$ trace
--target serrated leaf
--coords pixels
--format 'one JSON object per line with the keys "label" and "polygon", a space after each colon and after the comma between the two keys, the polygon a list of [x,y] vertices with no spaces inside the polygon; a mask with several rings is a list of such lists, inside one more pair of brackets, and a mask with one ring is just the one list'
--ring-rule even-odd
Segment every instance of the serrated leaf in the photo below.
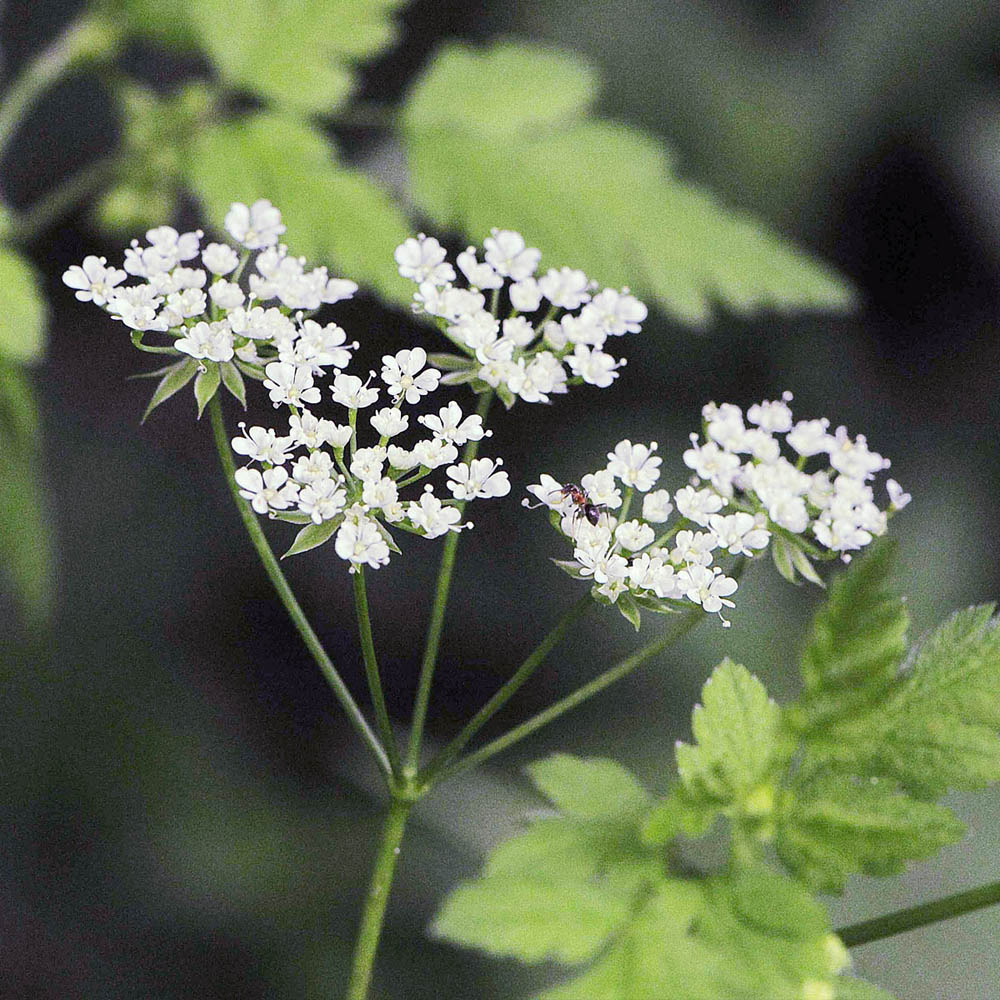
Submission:
{"label": "serrated leaf", "polygon": [[892,560],[892,548],[881,546],[870,554],[854,561],[848,571],[835,580],[827,602],[816,615],[810,640],[803,654],[802,667],[805,689],[800,705],[800,723],[806,727],[816,727],[847,717],[877,702],[885,696],[897,673],[905,652],[905,641],[909,620],[902,600],[888,591],[887,582]]}
{"label": "serrated leaf", "polygon": [[0,526],[0,565],[5,586],[11,588],[23,619],[33,626],[43,625],[50,616],[54,599],[53,545],[41,472],[39,425],[33,391],[26,374],[0,362]]}
{"label": "serrated leaf", "polygon": [[198,363],[193,359],[189,358],[171,366],[171,370],[161,379],[143,415],[141,423],[144,423],[152,411],[162,403],[182,389],[198,373]]}
{"label": "serrated leaf", "polygon": [[633,625],[634,629],[639,632],[641,624],[641,614],[638,606],[631,593],[624,591],[619,596],[616,602],[616,606],[623,617]]}
{"label": "serrated leaf", "polygon": [[204,370],[200,371],[195,380],[194,391],[198,409],[197,414],[200,420],[205,407],[217,392],[220,384],[219,364],[211,362],[203,362]]}
{"label": "serrated leaf", "polygon": [[[592,93],[592,79],[582,63],[563,62],[567,57],[541,54],[536,48],[506,44],[476,51],[461,47],[445,47],[415,85],[403,114],[414,202],[441,225],[460,229],[479,241],[494,226],[517,229],[543,253],[543,267],[567,265],[581,268],[604,285],[631,287],[685,322],[705,323],[717,302],[743,314],[762,309],[844,309],[852,303],[852,292],[831,271],[739,213],[724,208],[703,191],[678,179],[662,146],[649,135],[627,127],[583,118]],[[544,88],[525,94],[544,58],[555,59]],[[511,142],[510,133],[521,125],[524,133]]]}
{"label": "serrated leaf", "polygon": [[392,250],[409,235],[409,224],[394,200],[363,173],[340,164],[323,133],[303,123],[263,112],[203,131],[192,144],[184,169],[188,184],[202,202],[208,221],[219,227],[232,202],[267,198],[279,206],[288,229],[285,239],[295,253],[305,255],[313,265],[331,264],[341,273],[370,286],[390,301],[409,304],[414,286],[398,275]]}
{"label": "serrated leaf", "polygon": [[267,4],[254,0],[231,0],[227,4],[204,0],[190,5],[189,16],[200,39],[226,83],[255,93],[301,114],[329,111],[341,104],[354,88],[354,63],[373,57],[396,40],[398,29],[391,15],[405,0],[290,0]]}
{"label": "serrated leaf", "polygon": [[803,881],[822,891],[839,892],[850,874],[859,873],[884,876],[904,871],[907,860],[925,858],[962,837],[965,828],[949,809],[900,794],[894,782],[854,780],[847,776],[816,779],[792,790],[778,814],[777,851],[786,865]]}
{"label": "serrated leaf", "polygon": [[292,546],[283,554],[282,559],[301,553],[317,547],[327,541],[336,531],[343,520],[343,515],[339,515],[318,525],[311,523],[298,532]]}
{"label": "serrated leaf", "polygon": [[0,316],[0,358],[19,364],[33,363],[40,360],[44,352],[46,339],[47,309],[40,289],[38,277],[32,265],[19,254],[6,248],[0,248],[0,286],[3,290],[4,307]]}
{"label": "serrated leaf", "polygon": [[648,793],[628,770],[612,760],[601,758],[582,759],[566,754],[557,754],[529,766],[528,771],[535,785],[562,813],[575,818],[592,820],[599,819],[620,821],[646,809],[649,803]]}
{"label": "serrated leaf", "polygon": [[246,409],[246,395],[245,384],[238,368],[231,362],[222,362],[219,367],[222,380],[228,391],[240,402],[244,409]]}
{"label": "serrated leaf", "polygon": [[763,684],[744,667],[727,659],[717,667],[702,690],[703,704],[696,707],[692,715],[692,729],[696,741],[695,745],[679,744],[676,750],[679,775],[688,793],[697,801],[707,800],[723,803],[737,803],[753,793],[769,778],[782,750],[779,737],[780,709],[769,698]]}

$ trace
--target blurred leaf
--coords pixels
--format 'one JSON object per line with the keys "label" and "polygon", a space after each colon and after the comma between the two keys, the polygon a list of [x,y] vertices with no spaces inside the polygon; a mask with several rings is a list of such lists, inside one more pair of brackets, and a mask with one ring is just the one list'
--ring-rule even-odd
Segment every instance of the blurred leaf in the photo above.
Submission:
{"label": "blurred leaf", "polygon": [[19,363],[31,363],[40,360],[44,352],[46,336],[47,310],[35,270],[25,258],[10,249],[0,247],[0,286],[3,290],[4,306],[0,319],[0,358]]}
{"label": "blurred leaf", "polygon": [[144,423],[152,411],[162,403],[182,389],[198,372],[198,363],[192,358],[188,358],[173,365],[160,381],[143,415],[141,423]]}
{"label": "blurred leaf", "polygon": [[618,599],[615,603],[621,615],[633,625],[634,629],[639,632],[641,624],[641,613],[638,605],[634,597],[629,592],[625,591],[619,595]]}
{"label": "blurred leaf", "polygon": [[33,625],[43,624],[50,615],[54,598],[53,542],[46,514],[45,492],[40,473],[39,423],[32,388],[26,374],[0,361],[0,563],[6,583],[12,588],[26,620]]}
{"label": "blurred leaf", "polygon": [[189,15],[200,40],[226,84],[258,94],[280,106],[307,113],[330,111],[342,103],[354,88],[354,63],[371,58],[396,41],[399,32],[393,14],[406,0],[280,0],[266,4],[256,0],[232,0],[223,4],[210,0],[199,0],[189,5]]}
{"label": "blurred leaf", "polygon": [[109,13],[113,16],[117,15],[127,19],[128,30],[137,35],[155,38],[167,44],[188,48],[194,47],[196,39],[188,16],[192,5],[191,0],[108,0]]}
{"label": "blurred leaf", "polygon": [[[667,153],[653,137],[625,126],[585,119],[583,113],[594,92],[590,70],[571,56],[505,42],[486,50],[446,46],[414,86],[403,116],[415,203],[434,219],[481,239],[494,226],[518,229],[543,252],[544,266],[577,266],[605,285],[631,286],[680,319],[697,324],[708,321],[714,301],[743,314],[759,309],[846,308],[852,304],[851,290],[827,268],[748,219],[717,204],[710,195],[674,176]],[[543,74],[544,87],[531,87],[534,72]]]}
{"label": "blurred leaf", "polygon": [[693,734],[697,742],[693,745],[679,743],[676,749],[678,771],[685,789],[695,801],[739,802],[754,792],[771,774],[780,748],[779,733],[780,709],[768,696],[763,684],[744,667],[727,659],[715,669],[702,690],[703,704],[695,707],[692,717]]}
{"label": "blurred leaf", "polygon": [[307,256],[315,264],[331,262],[343,273],[360,282],[369,284],[391,301],[408,304],[412,296],[412,285],[397,275],[392,251],[409,235],[409,224],[392,199],[364,174],[340,165],[322,133],[304,124],[269,114],[259,114],[203,131],[194,142],[185,168],[189,185],[202,202],[209,222],[219,227],[232,202],[267,198],[279,206],[288,229],[287,239],[294,252]]}
{"label": "blurred leaf", "polygon": [[824,777],[795,788],[778,816],[777,850],[782,859],[799,878],[823,892],[841,892],[847,877],[855,872],[884,877],[904,871],[907,860],[930,857],[946,845],[961,839],[965,828],[948,808],[915,800],[899,792],[893,781],[857,781],[847,777]]}
{"label": "blurred leaf", "polygon": [[566,754],[556,754],[529,767],[529,773],[536,787],[564,814],[581,819],[608,819],[620,821],[647,808],[649,804],[649,795],[629,771],[616,762],[608,759],[582,759]]}
{"label": "blurred leaf", "polygon": [[836,991],[833,1000],[897,1000],[892,995],[870,983],[849,977],[841,977],[836,980]]}

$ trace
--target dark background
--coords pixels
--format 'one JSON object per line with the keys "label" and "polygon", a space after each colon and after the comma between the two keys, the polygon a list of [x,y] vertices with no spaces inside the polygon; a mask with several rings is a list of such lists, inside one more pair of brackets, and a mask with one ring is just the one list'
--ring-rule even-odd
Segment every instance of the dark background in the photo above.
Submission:
{"label": "dark background", "polygon": [[[28,248],[44,275],[52,308],[50,355],[35,374],[45,426],[44,476],[58,544],[57,620],[46,637],[25,633],[7,602],[0,637],[0,995],[13,997],[219,998],[328,997],[340,992],[382,800],[374,773],[257,565],[217,467],[207,426],[194,423],[191,400],[179,396],[138,427],[150,384],[124,381],[144,365],[119,328],[60,285],[61,271],[88,253],[118,253],[78,210]],[[514,484],[534,481],[541,470],[567,480],[597,466],[619,437],[659,440],[668,488],[681,481],[680,453],[706,399],[747,404],[791,388],[800,417],[825,415],[868,437],[915,499],[892,526],[901,543],[900,571],[918,635],[955,607],[997,596],[997,301],[1000,254],[1000,6],[991,3],[878,0],[787,4],[762,0],[468,3],[422,1],[405,11],[403,42],[366,72],[365,97],[395,100],[442,39],[515,35],[574,47],[596,61],[607,80],[601,111],[656,132],[677,151],[682,171],[827,258],[858,286],[863,304],[854,316],[738,319],[721,312],[708,330],[696,333],[657,315],[626,346],[630,365],[611,391],[579,390],[552,407],[521,405],[495,424],[490,453],[503,455]],[[726,653],[754,668],[779,698],[795,693],[795,658],[820,592],[790,587],[764,564],[752,570],[727,633],[709,623],[658,662],[497,761],[420,804],[394,892],[378,978],[380,996],[401,1000],[527,997],[543,976],[432,942],[424,931],[437,903],[537,801],[520,767],[554,748],[618,757],[660,789],[706,673]],[[429,729],[433,741],[448,737],[520,661],[579,591],[546,560],[562,553],[542,517],[524,514],[513,496],[476,512],[477,530],[463,538]],[[908,1000],[1000,1000],[1000,913],[993,910],[855,951],[856,969]],[[5,192],[18,205],[115,141],[115,120],[91,78],[76,75],[41,102],[1,168]],[[997,878],[1000,808],[996,791],[949,800],[970,824],[970,839],[896,881],[856,880],[832,908],[839,923]],[[368,579],[390,708],[402,726],[411,704],[438,546],[411,539],[405,554]],[[347,573],[327,548],[286,567],[331,654],[359,696],[363,688]],[[515,721],[590,677],[637,641],[621,617],[597,614],[562,647],[503,717]],[[0,28],[6,79],[76,8],[53,0],[5,5]],[[364,298],[335,312],[369,357],[430,336],[407,315]],[[125,58],[165,79],[179,67],[136,51]],[[343,132],[337,138],[363,160],[373,136]],[[293,529],[269,527],[279,548]]]}

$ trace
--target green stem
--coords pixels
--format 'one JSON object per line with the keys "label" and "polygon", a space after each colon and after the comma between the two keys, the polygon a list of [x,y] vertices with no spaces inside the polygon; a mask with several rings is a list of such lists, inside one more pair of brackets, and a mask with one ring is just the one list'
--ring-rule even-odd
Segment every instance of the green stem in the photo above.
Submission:
{"label": "green stem", "polygon": [[346,1000],[366,1000],[377,950],[383,926],[387,902],[409,813],[414,803],[407,800],[393,797],[384,826],[372,876],[363,911],[361,924],[356,943]]}
{"label": "green stem", "polygon": [[[449,532],[444,542],[442,555],[427,634],[412,722],[407,759],[407,770],[414,774],[419,766],[420,751],[429,703],[434,671],[436,665],[460,532]],[[493,391],[482,393],[476,412],[484,421],[493,397]],[[461,460],[466,463],[471,463],[477,455],[479,441],[468,441]],[[464,503],[458,505],[459,512],[464,512]]]}
{"label": "green stem", "polygon": [[657,655],[689,632],[708,616],[699,606],[685,614],[681,623],[661,638],[654,641],[520,725],[475,751],[440,773],[437,778],[439,782],[469,768],[482,763],[532,734],[628,675],[648,660]]}
{"label": "green stem", "polygon": [[398,776],[400,772],[399,752],[389,716],[383,690],[375,651],[363,568],[359,566],[353,575],[355,602],[366,675],[382,743],[387,750],[392,773]]}
{"label": "green stem", "polygon": [[391,774],[391,766],[386,753],[323,647],[287,582],[276,558],[268,543],[257,516],[241,496],[234,477],[235,469],[218,394],[208,403],[214,439],[226,480],[250,538],[274,587],[303,640],[355,729],[373,754],[380,769],[387,780]]}
{"label": "green stem", "polygon": [[26,113],[42,94],[58,80],[69,68],[86,60],[108,57],[114,53],[121,39],[120,34],[112,22],[88,13],[68,25],[58,37],[32,59],[8,88],[0,105],[0,152],[4,151],[9,141]]}
{"label": "green stem", "polygon": [[442,772],[491,718],[499,711],[531,676],[572,627],[593,605],[593,600],[587,591],[557,623],[515,672],[472,718],[461,731],[440,753],[431,763],[418,781],[422,785],[433,783],[435,776]]}
{"label": "green stem", "polygon": [[959,916],[1000,903],[1000,880],[990,884],[954,894],[944,898],[838,929],[836,933],[847,947],[856,947]]}

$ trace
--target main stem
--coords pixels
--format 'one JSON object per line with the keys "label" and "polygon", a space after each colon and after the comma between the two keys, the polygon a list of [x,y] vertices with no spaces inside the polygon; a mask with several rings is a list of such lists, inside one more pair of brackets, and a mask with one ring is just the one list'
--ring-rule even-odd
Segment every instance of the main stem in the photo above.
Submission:
{"label": "main stem", "polygon": [[1000,904],[1000,880],[990,884],[954,894],[944,898],[845,927],[836,932],[847,947],[855,947],[883,939],[938,922],[950,919],[991,906]]}
{"label": "main stem", "polygon": [[355,600],[360,637],[367,680],[376,715],[377,722],[382,742],[386,749],[393,774],[398,776],[400,771],[399,753],[387,708],[375,651],[363,568],[359,566],[353,575]]}
{"label": "main stem", "polygon": [[448,766],[487,722],[504,706],[532,675],[552,650],[594,603],[588,590],[557,623],[510,678],[497,691],[470,720],[457,736],[449,743],[431,763],[421,777],[421,783],[430,782]]}
{"label": "main stem", "polygon": [[374,756],[380,769],[387,780],[391,774],[391,765],[386,753],[316,635],[287,582],[256,515],[241,496],[234,477],[235,467],[223,418],[218,393],[208,404],[214,440],[227,483],[251,540],[272,583],[303,640],[355,729]]}
{"label": "main stem", "polygon": [[393,797],[384,825],[372,876],[363,911],[361,924],[356,943],[346,1000],[366,1000],[377,950],[383,926],[386,908],[406,823],[413,804],[410,800]]}
{"label": "main stem", "polygon": [[[414,708],[407,759],[407,770],[413,775],[419,766],[420,751],[429,704],[434,672],[436,665],[459,538],[459,532],[449,532],[445,540],[437,581]],[[481,394],[476,412],[484,421],[493,397],[492,390]],[[478,441],[468,441],[462,457],[464,463],[472,463],[478,451]],[[460,512],[464,511],[464,503],[457,506]]]}

